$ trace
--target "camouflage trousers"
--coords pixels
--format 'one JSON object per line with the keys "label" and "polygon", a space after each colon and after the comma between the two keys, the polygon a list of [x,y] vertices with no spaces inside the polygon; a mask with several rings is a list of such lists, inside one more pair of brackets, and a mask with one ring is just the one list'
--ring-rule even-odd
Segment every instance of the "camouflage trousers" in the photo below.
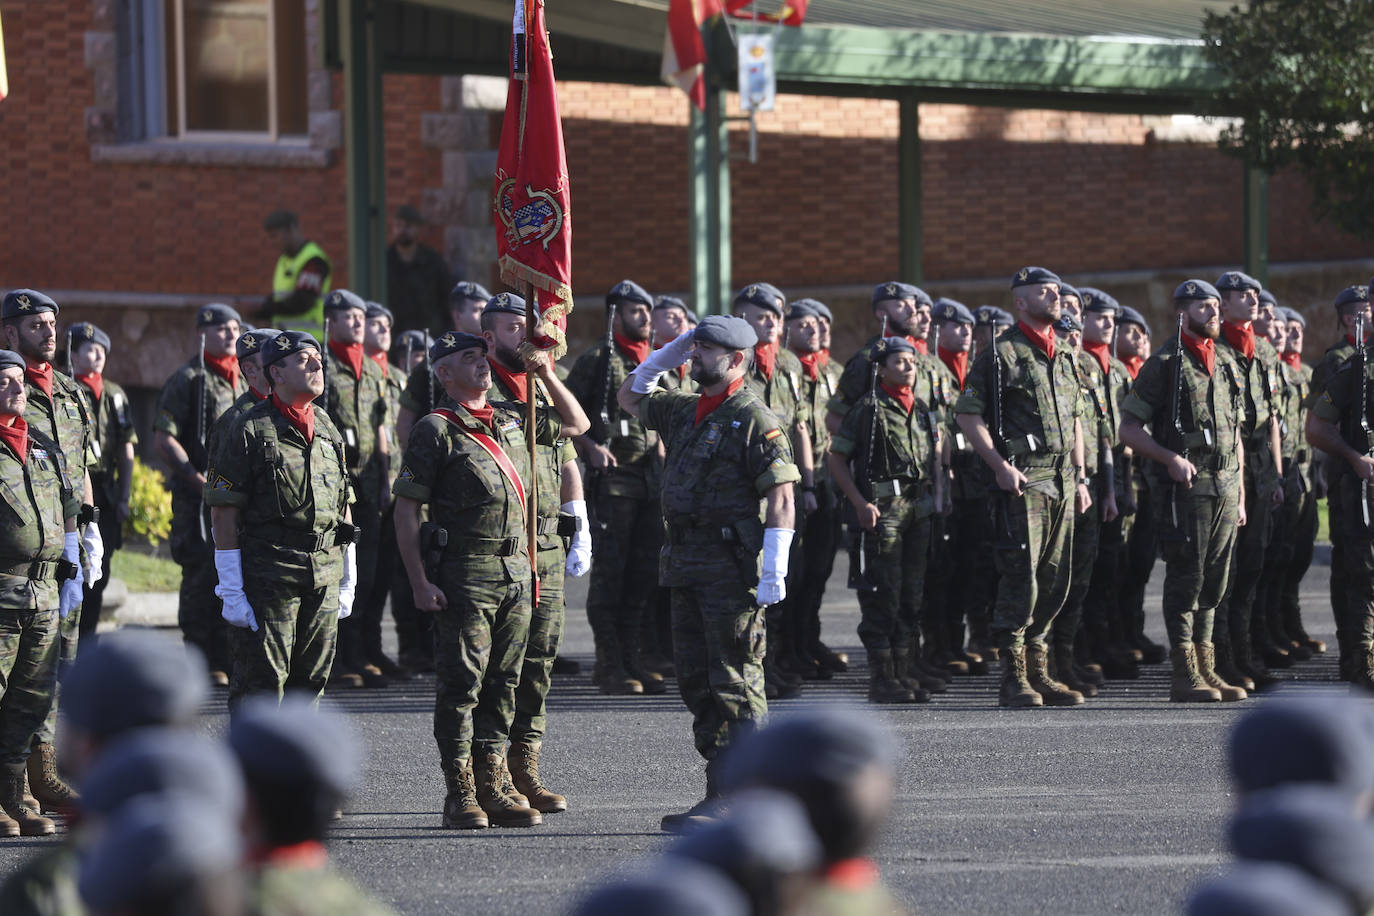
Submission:
{"label": "camouflage trousers", "polygon": [[566,552],[559,537],[555,546],[538,550],[539,600],[532,610],[519,681],[515,695],[515,711],[510,730],[511,742],[540,742],[545,734],[546,716],[546,699],[551,686],[552,669],[561,641],[565,617],[565,596],[564,587]]}
{"label": "camouflage trousers", "polygon": [[[1221,486],[1221,495],[1198,495],[1188,490],[1178,489],[1176,500],[1173,487],[1161,484],[1152,488],[1152,510],[1159,535],[1160,550],[1166,563],[1162,608],[1170,647],[1179,647],[1191,642],[1218,641],[1223,634],[1213,631],[1221,627],[1215,611],[1223,600],[1233,573],[1232,564],[1238,530],[1239,495],[1233,487]],[[1176,505],[1178,516],[1178,528],[1172,524]]]}
{"label": "camouflage trousers", "polygon": [[1329,533],[1332,547],[1329,590],[1342,674],[1349,673],[1358,656],[1357,640],[1352,636],[1357,623],[1350,598],[1351,578],[1349,557],[1363,519],[1358,505],[1359,482],[1347,473],[1331,473],[1331,461],[1326,468],[1328,490],[1327,497]]}
{"label": "camouflage trousers", "polygon": [[715,759],[728,745],[759,726],[767,713],[763,665],[766,646],[764,611],[757,606],[754,592],[742,584],[737,566],[722,567],[718,584],[671,587],[674,662],[680,694],[693,718],[694,745],[705,760]]}
{"label": "camouflage trousers", "polygon": [[1282,483],[1285,496],[1283,503],[1272,509],[1271,532],[1252,614],[1252,642],[1258,652],[1271,645],[1284,649],[1288,649],[1290,640],[1289,621],[1285,620],[1283,602],[1284,585],[1293,562],[1300,530],[1299,515],[1303,510],[1304,495],[1297,483],[1297,472],[1291,468]]}
{"label": "camouflage trousers", "polygon": [[368,646],[375,646],[375,652],[381,652],[381,622],[383,605],[376,602],[374,592],[379,564],[395,552],[394,541],[390,552],[384,557],[381,551],[383,530],[382,514],[376,503],[360,496],[351,507],[352,523],[359,528],[359,539],[356,551],[356,598],[351,615],[339,622],[339,636],[338,659],[341,668],[356,672],[371,661],[368,651]]}
{"label": "camouflage trousers", "polygon": [[170,544],[172,559],[181,566],[182,574],[178,599],[178,623],[185,641],[199,649],[204,655],[210,670],[227,671],[229,666],[228,626],[221,617],[222,603],[215,593],[217,574],[214,563],[214,546],[201,538],[200,517],[203,507],[202,501],[179,488],[173,490]]}
{"label": "camouflage trousers", "polygon": [[[1084,619],[1087,597],[1098,552],[1102,530],[1101,506],[1095,501],[1084,514],[1075,513],[1074,517],[1070,556],[1069,584],[1063,607],[1055,621],[1052,634],[1053,643],[1057,649],[1071,652],[1080,628],[1087,625]],[[1095,494],[1102,490],[1095,482],[1091,488]]]}
{"label": "camouflage trousers", "polygon": [[608,664],[632,670],[638,667],[638,654],[645,629],[651,626],[657,587],[653,574],[663,542],[663,522],[659,501],[651,496],[640,497],[607,494],[603,475],[598,475],[591,494],[594,523],[591,528],[593,555],[587,602],[587,617],[592,630],[598,655]]}
{"label": "camouflage trousers", "polygon": [[929,499],[925,500],[923,510],[918,500],[899,497],[879,503],[880,514],[875,529],[862,533],[866,580],[858,590],[861,618],[857,628],[859,638],[867,652],[908,648],[912,644],[922,606],[932,530]]}
{"label": "camouflage trousers", "polygon": [[459,560],[445,562],[440,574],[447,607],[435,613],[436,699],[434,717],[434,735],[443,764],[464,760],[475,754],[502,753],[515,716],[516,696],[532,615],[529,566],[524,560],[510,562],[511,577],[476,575]]}
{"label": "camouflage trousers", "polygon": [[301,691],[321,698],[333,666],[337,648],[339,588],[337,583],[317,589],[303,588],[296,582],[267,574],[245,577],[245,591],[258,623],[258,631],[228,626],[233,654],[233,668],[230,680],[229,701],[232,708],[242,698],[251,694],[271,694],[280,699],[285,691]]}
{"label": "camouflage trousers", "polygon": [[[939,613],[944,642],[938,648],[939,652],[963,650],[966,624],[968,639],[982,646],[990,641],[990,617],[997,584],[997,573],[993,559],[990,512],[986,499],[958,499],[953,502],[953,512],[942,520],[944,537],[934,534],[930,562],[926,578],[925,601],[929,611],[927,618]],[[927,652],[931,652],[930,637],[927,633]]]}
{"label": "camouflage trousers", "polygon": [[55,607],[41,610],[0,609],[0,770],[13,770],[22,767],[27,759],[32,738],[44,723],[45,718],[54,706],[59,652],[59,617]]}
{"label": "camouflage trousers", "polygon": [[1238,529],[1227,593],[1216,610],[1214,642],[1229,645],[1236,658],[1243,662],[1250,658],[1252,618],[1266,554],[1272,533],[1272,487],[1261,486],[1257,476],[1247,468],[1245,472],[1245,493],[1246,525]]}
{"label": "camouflage trousers", "polygon": [[1136,476],[1133,482],[1137,511],[1122,521],[1122,551],[1116,626],[1124,633],[1143,627],[1145,592],[1159,553],[1159,527],[1161,519],[1154,510],[1154,489],[1163,485],[1156,482],[1147,482],[1143,474]]}
{"label": "camouflage trousers", "polygon": [[833,483],[824,479],[817,482],[816,489],[818,509],[803,520],[802,527],[800,562],[790,569],[788,588],[794,588],[791,579],[795,576],[795,615],[794,639],[802,649],[815,650],[821,641],[822,626],[820,612],[826,586],[833,571],[837,551],[840,545],[842,518]]}
{"label": "camouflage trousers", "polygon": [[1291,545],[1279,587],[1279,618],[1284,622],[1288,635],[1294,638],[1301,638],[1306,631],[1302,622],[1299,596],[1301,583],[1312,563],[1319,520],[1316,495],[1311,489],[1303,491],[1295,487],[1291,498],[1295,506],[1292,516]]}
{"label": "camouflage trousers", "polygon": [[[1003,491],[992,494],[996,565],[999,577],[993,624],[993,634],[999,648],[1021,648],[1027,641],[1042,647],[1047,645],[1051,628],[1064,603],[1069,585],[1074,514],[1072,499],[1052,496],[1037,488],[1026,488],[1019,498]],[[1072,485],[1066,481],[1063,486],[1067,492]]]}

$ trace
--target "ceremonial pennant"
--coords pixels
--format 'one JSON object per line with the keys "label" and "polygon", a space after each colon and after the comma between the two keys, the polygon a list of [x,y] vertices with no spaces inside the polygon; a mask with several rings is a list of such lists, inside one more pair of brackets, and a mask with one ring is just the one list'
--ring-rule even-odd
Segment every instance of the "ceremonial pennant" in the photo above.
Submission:
{"label": "ceremonial pennant", "polygon": [[726,0],[725,10],[731,17],[755,21],[766,21],[794,27],[802,24],[808,9],[809,0],[786,0],[776,13],[754,13],[752,9],[756,0]]}

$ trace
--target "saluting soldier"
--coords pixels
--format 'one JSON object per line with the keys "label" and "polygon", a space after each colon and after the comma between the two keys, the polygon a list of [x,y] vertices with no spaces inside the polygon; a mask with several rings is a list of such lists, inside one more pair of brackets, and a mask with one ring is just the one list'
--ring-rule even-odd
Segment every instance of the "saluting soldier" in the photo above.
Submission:
{"label": "saluting soldier", "polygon": [[1122,408],[1121,439],[1139,459],[1150,482],[1151,504],[1138,509],[1153,514],[1166,567],[1162,605],[1172,664],[1170,700],[1176,702],[1209,702],[1246,699],[1247,689],[1228,680],[1217,667],[1213,638],[1215,613],[1227,590],[1238,527],[1247,525],[1242,468],[1245,461],[1245,443],[1240,429],[1244,408],[1245,372],[1228,349],[1215,345],[1221,333],[1222,294],[1206,280],[1187,280],[1174,291],[1174,307],[1181,316],[1181,333],[1166,340],[1144,363]]}
{"label": "saluting soldier", "polygon": [[[686,813],[666,815],[660,826],[671,832],[706,817],[720,792],[719,757],[734,739],[757,726],[767,713],[763,667],[765,644],[763,609],[783,599],[794,520],[793,486],[799,479],[786,429],[746,382],[751,352],[760,341],[752,325],[738,317],[713,315],[648,357],[621,386],[617,397],[623,408],[663,436],[667,449],[662,498],[667,535],[659,566],[660,583],[671,588],[674,658],[679,690],[693,718],[695,746],[707,763],[707,798]],[[699,394],[659,390],[659,376],[680,367],[690,355]]]}
{"label": "saluting soldier", "polygon": [[[573,440],[588,468],[587,489],[592,518],[593,558],[586,610],[597,650],[593,681],[604,694],[663,693],[663,669],[658,659],[645,658],[643,640],[652,627],[657,588],[656,580],[643,571],[654,568],[663,542],[662,514],[658,496],[661,485],[662,463],[659,434],[646,430],[640,421],[620,408],[615,395],[631,371],[649,356],[653,298],[633,280],[624,280],[612,287],[606,296],[611,338],[596,345],[577,358],[567,382],[592,423],[589,432]],[[680,376],[670,372],[659,383],[672,390],[679,386]]]}
{"label": "saluting soldier", "polygon": [[[57,351],[56,322],[59,307],[50,297],[32,289],[16,289],[7,294],[0,305],[6,345],[25,360],[24,380],[26,397],[24,417],[29,427],[58,447],[81,506],[77,519],[83,584],[90,585],[103,577],[103,544],[92,501],[93,495],[89,470],[94,462],[93,427],[89,406],[77,382],[54,370],[52,361]],[[59,777],[54,739],[58,712],[58,694],[54,691],[43,723],[34,734],[29,762],[29,779],[34,798],[47,810],[55,810],[76,797],[74,791]],[[59,669],[74,662],[79,643],[80,601],[60,621]]]}
{"label": "saluting soldier", "polygon": [[104,376],[111,346],[108,335],[93,324],[82,322],[69,327],[70,362],[74,377],[86,391],[92,415],[91,444],[96,464],[90,469],[93,503],[98,511],[98,525],[104,548],[101,577],[86,589],[79,626],[83,640],[95,632],[101,613],[103,593],[109,581],[112,555],[122,544],[122,524],[128,517],[134,458],[134,448],[138,441],[128,397],[121,387]]}
{"label": "saluting soldier", "polygon": [[992,471],[999,489],[993,498],[999,584],[992,628],[1003,667],[998,704],[1013,707],[1081,704],[1084,696],[1051,677],[1048,670],[1048,643],[1052,625],[1065,600],[1074,513],[1088,511],[1092,496],[1083,466],[1083,446],[1074,353],[1056,344],[1051,324],[1060,316],[1059,277],[1044,267],[1024,267],[1011,279],[1011,291],[1019,322],[976,359],[955,408],[960,428]]}
{"label": "saluting soldier", "polygon": [[1317,502],[1318,490],[1315,475],[1314,449],[1305,441],[1305,428],[1313,371],[1312,367],[1302,361],[1306,324],[1304,316],[1294,308],[1283,308],[1283,318],[1286,323],[1285,347],[1281,355],[1290,387],[1286,421],[1290,436],[1296,440],[1293,458],[1285,483],[1286,489],[1285,502],[1292,501],[1292,551],[1287,560],[1279,588],[1279,617],[1289,638],[1294,642],[1299,659],[1304,648],[1309,655],[1325,653],[1325,643],[1310,636],[1303,625],[1300,602],[1300,584],[1311,565],[1318,526]]}
{"label": "saluting soldier", "polygon": [[304,332],[286,330],[269,341],[260,357],[272,386],[272,397],[255,405],[237,419],[225,437],[204,491],[211,510],[215,547],[214,556],[224,620],[231,624],[234,662],[230,690],[231,705],[248,694],[263,693],[280,698],[290,688],[321,696],[335,657],[339,619],[351,613],[356,585],[356,530],[348,510],[352,497],[343,436],[314,402],[324,391],[324,374],[319,342]]}
{"label": "saluting soldier", "polygon": [[227,686],[230,661],[227,632],[220,618],[220,604],[215,595],[214,545],[211,541],[202,498],[209,459],[208,436],[216,421],[248,389],[238,368],[236,343],[240,332],[240,314],[225,304],[212,304],[201,308],[196,315],[196,331],[202,336],[203,348],[168,379],[161,390],[154,425],[154,444],[171,472],[172,516],[170,541],[172,558],[182,569],[178,606],[178,623],[185,641],[200,649],[210,669],[213,684]]}
{"label": "saluting soldier", "polygon": [[18,353],[0,349],[0,491],[14,522],[0,526],[0,616],[6,623],[0,630],[0,810],[0,836],[54,834],[54,823],[26,805],[26,760],[31,759],[30,738],[41,728],[53,702],[59,653],[59,621],[81,606],[82,590],[77,527],[80,497],[65,470],[65,452],[40,429],[27,424],[26,359]]}

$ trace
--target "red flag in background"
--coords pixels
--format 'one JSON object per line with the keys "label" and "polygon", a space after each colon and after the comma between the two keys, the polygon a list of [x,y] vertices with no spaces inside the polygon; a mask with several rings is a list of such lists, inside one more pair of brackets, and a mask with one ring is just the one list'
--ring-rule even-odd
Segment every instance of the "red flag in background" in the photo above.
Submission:
{"label": "red flag in background", "polygon": [[731,17],[756,21],[779,22],[784,25],[793,26],[801,26],[807,11],[809,0],[785,0],[778,12],[756,14],[747,8],[754,6],[755,0],[726,0],[725,10]]}
{"label": "red flag in background", "polygon": [[555,359],[566,353],[566,315],[572,310],[571,275],[571,208],[569,178],[550,49],[545,24],[543,0],[516,0],[512,39],[510,80],[495,177],[494,216],[501,279],[518,290],[531,283],[539,295],[540,329],[529,329],[530,343],[540,350],[551,350]]}
{"label": "red flag in background", "polygon": [[693,104],[701,111],[705,108],[704,64],[707,56],[700,29],[703,23],[721,12],[720,0],[670,0],[667,17],[661,73],[662,79],[670,85],[676,85],[689,95]]}

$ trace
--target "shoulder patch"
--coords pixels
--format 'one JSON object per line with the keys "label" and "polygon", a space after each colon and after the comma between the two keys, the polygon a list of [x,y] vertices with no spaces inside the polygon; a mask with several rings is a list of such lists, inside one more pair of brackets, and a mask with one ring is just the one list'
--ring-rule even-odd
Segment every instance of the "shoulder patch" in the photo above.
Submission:
{"label": "shoulder patch", "polygon": [[229,491],[233,489],[233,486],[231,482],[221,475],[216,475],[211,488],[217,491]]}
{"label": "shoulder patch", "polygon": [[771,441],[781,436],[782,432],[781,428],[775,428],[765,433],[764,440]]}

